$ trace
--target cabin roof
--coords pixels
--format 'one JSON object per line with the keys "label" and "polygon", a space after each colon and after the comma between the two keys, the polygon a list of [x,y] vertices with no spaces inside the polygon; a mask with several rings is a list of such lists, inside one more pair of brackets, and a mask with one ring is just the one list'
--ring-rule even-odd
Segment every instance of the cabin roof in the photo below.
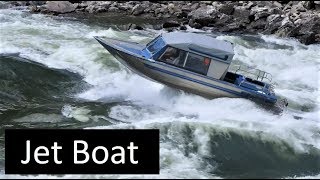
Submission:
{"label": "cabin roof", "polygon": [[234,54],[233,49],[233,47],[231,43],[226,41],[216,39],[216,38],[202,34],[191,33],[175,32],[169,32],[171,33],[166,33],[162,34],[162,36],[164,40],[168,45],[175,46],[185,49],[190,49],[190,48],[205,52],[212,51],[216,53],[219,52],[225,54],[232,55]]}

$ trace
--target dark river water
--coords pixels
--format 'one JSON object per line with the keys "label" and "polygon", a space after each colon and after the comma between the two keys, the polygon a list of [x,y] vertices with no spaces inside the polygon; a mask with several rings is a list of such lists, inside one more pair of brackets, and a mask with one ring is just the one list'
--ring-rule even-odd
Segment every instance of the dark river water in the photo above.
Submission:
{"label": "dark river water", "polygon": [[[210,100],[194,95],[185,93],[145,79],[129,71],[115,60],[92,36],[103,36],[141,42],[147,42],[162,31],[148,29],[140,31],[135,30],[121,31],[110,24],[90,23],[74,19],[33,14],[20,10],[0,9],[0,172],[2,178],[133,178],[320,178],[320,92],[320,45],[305,46],[292,39],[282,39],[272,36],[238,36],[218,35],[217,38],[235,43],[235,56],[232,65],[244,64],[256,67],[272,74],[276,94],[289,100],[289,107],[280,115],[272,114],[249,100],[237,98],[219,98]],[[160,175],[66,175],[62,176],[42,175],[34,176],[4,175],[4,128],[110,128],[115,129],[132,128],[136,129],[147,128],[160,129]],[[188,31],[195,31],[199,33],[208,33],[193,29],[188,27]]]}

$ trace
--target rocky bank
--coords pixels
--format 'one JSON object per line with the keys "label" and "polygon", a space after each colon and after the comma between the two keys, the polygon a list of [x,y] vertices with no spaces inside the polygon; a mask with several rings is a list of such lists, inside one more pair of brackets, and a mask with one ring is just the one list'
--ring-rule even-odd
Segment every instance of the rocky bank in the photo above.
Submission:
{"label": "rocky bank", "polygon": [[[266,34],[274,34],[280,37],[294,37],[306,45],[320,43],[320,1],[219,1],[139,1],[44,1],[11,1],[1,5],[4,8],[15,8],[21,6],[27,6],[30,11],[36,13],[43,13],[55,15],[63,15],[73,13],[81,13],[85,15],[105,13],[122,14],[131,17],[142,17],[146,19],[154,19],[161,20],[160,28],[164,28],[170,31],[176,29],[185,30],[187,24],[191,27],[199,29],[216,31],[225,33]],[[143,29],[144,27],[131,23],[127,28],[134,29]]]}

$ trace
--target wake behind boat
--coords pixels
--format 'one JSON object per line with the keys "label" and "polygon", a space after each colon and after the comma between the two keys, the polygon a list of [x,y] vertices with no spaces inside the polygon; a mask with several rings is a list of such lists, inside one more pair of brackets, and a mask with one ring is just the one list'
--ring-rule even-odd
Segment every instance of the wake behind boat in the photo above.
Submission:
{"label": "wake behind boat", "polygon": [[[233,71],[228,71],[234,55],[233,47],[230,42],[219,40],[206,35],[192,33],[172,32],[161,34],[145,45],[133,42],[113,39],[109,38],[95,37],[95,39],[111,53],[114,57],[128,68],[138,74],[144,77],[161,83],[165,85],[199,95],[210,99],[220,97],[247,98],[268,106],[274,106],[282,109],[284,107],[288,105],[287,101],[276,96],[271,83],[272,78],[270,74],[260,70],[242,66]],[[241,72],[244,74],[237,74]]]}

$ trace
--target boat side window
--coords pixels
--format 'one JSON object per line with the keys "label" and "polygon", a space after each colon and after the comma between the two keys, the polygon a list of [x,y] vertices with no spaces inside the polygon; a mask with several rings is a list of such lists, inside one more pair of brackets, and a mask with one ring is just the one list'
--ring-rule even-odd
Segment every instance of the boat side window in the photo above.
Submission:
{"label": "boat side window", "polygon": [[177,66],[178,66],[182,67],[184,63],[187,53],[188,52],[175,48],[171,47],[167,47],[167,48],[163,54],[162,54],[158,60],[170,64]]}
{"label": "boat side window", "polygon": [[162,38],[161,37],[159,38],[154,42],[153,42],[146,48],[151,52],[149,53],[153,54],[165,46],[165,44]]}
{"label": "boat side window", "polygon": [[189,70],[195,72],[205,75],[207,74],[208,70],[211,60],[210,58],[204,57],[196,54],[190,53],[189,54],[186,61],[184,68]]}

